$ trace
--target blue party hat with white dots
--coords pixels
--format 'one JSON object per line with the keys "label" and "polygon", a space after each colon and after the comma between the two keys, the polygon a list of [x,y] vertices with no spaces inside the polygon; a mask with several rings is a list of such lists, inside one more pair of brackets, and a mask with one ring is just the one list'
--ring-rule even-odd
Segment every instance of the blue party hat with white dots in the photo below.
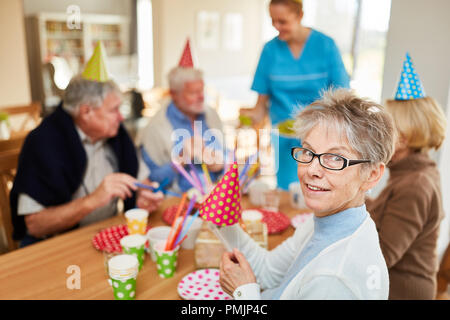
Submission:
{"label": "blue party hat with white dots", "polygon": [[415,69],[411,58],[407,52],[406,55],[406,59],[403,63],[403,68],[395,97],[395,100],[409,100],[413,99],[422,98],[426,96],[423,86],[419,77]]}

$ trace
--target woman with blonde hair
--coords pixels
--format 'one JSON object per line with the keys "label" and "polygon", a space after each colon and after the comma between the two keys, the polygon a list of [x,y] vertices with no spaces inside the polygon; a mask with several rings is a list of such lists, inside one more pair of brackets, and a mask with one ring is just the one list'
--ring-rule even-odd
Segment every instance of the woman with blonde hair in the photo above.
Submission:
{"label": "woman with blonde hair", "polygon": [[[261,123],[268,113],[273,127],[283,127],[287,124],[293,122],[296,113],[319,98],[322,91],[331,87],[336,88],[349,88],[349,77],[344,66],[340,52],[333,39],[319,31],[302,25],[303,13],[303,4],[301,0],[270,0],[269,11],[273,27],[278,31],[278,35],[264,45],[259,60],[255,73],[251,89],[258,94],[257,102],[254,107],[240,110],[241,115],[249,117],[256,123]],[[286,151],[295,145],[301,144],[296,138],[287,138],[281,135],[272,136],[275,156],[275,162],[278,166],[276,174],[278,187],[287,190],[290,183],[297,181],[296,164]]]}
{"label": "woman with blonde hair", "polygon": [[407,55],[401,80],[394,100],[388,100],[385,105],[393,117],[398,134],[394,155],[388,165],[390,176],[387,185],[375,200],[366,199],[367,208],[376,224],[380,239],[380,245],[389,270],[390,282],[390,299],[434,299],[436,292],[436,275],[438,268],[436,249],[440,222],[444,216],[439,172],[435,162],[428,156],[428,151],[432,149],[438,150],[444,141],[446,128],[446,120],[442,109],[433,98],[425,95],[423,88],[409,56]]}

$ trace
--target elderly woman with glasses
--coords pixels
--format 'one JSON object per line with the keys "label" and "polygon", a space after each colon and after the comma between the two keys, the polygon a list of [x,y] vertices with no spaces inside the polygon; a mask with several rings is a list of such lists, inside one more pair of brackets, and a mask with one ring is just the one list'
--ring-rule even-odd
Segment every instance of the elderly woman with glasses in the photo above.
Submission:
{"label": "elderly woman with glasses", "polygon": [[300,112],[296,121],[297,134],[303,143],[302,147],[293,148],[290,153],[298,163],[298,175],[306,204],[314,213],[313,218],[297,229],[293,235],[272,251],[268,251],[260,247],[237,225],[221,228],[221,234],[234,250],[223,254],[220,269],[220,283],[223,289],[236,299],[387,299],[389,288],[388,270],[380,248],[376,227],[365,207],[365,193],[377,184],[384,172],[385,166],[393,154],[395,134],[393,120],[383,107],[372,102],[358,97],[344,89],[325,92],[322,98]]}

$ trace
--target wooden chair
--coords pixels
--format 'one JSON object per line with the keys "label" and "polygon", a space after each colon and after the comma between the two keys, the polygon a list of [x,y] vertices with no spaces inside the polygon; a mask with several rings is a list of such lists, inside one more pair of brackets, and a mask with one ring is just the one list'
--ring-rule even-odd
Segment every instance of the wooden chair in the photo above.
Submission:
{"label": "wooden chair", "polygon": [[449,284],[450,284],[450,244],[449,244],[442,258],[439,270],[437,276],[437,294],[436,299],[445,300],[450,300],[450,297],[447,292]]}
{"label": "wooden chair", "polygon": [[0,108],[0,111],[6,113],[10,116],[11,132],[11,137],[18,136],[23,136],[36,127],[40,123],[41,119],[41,104],[38,102],[34,102],[29,105],[19,106],[12,106],[4,107]]}
{"label": "wooden chair", "polygon": [[13,229],[12,227],[9,195],[17,168],[20,151],[24,141],[25,137],[21,136],[22,137],[14,138],[7,140],[0,140],[0,228],[2,228],[5,236],[4,240],[8,251],[17,249],[18,245],[12,238],[12,233]]}

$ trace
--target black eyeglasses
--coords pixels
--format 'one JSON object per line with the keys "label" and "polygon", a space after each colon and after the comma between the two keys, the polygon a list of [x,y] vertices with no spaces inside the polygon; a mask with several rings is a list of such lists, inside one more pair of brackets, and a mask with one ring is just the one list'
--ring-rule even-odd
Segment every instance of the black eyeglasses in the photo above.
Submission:
{"label": "black eyeglasses", "polygon": [[342,170],[346,167],[362,163],[368,163],[372,160],[350,160],[342,156],[335,154],[331,153],[327,153],[317,154],[310,150],[305,148],[299,147],[295,147],[291,149],[291,154],[294,159],[298,162],[306,164],[312,162],[315,157],[317,157],[321,166],[327,169],[332,170]]}

